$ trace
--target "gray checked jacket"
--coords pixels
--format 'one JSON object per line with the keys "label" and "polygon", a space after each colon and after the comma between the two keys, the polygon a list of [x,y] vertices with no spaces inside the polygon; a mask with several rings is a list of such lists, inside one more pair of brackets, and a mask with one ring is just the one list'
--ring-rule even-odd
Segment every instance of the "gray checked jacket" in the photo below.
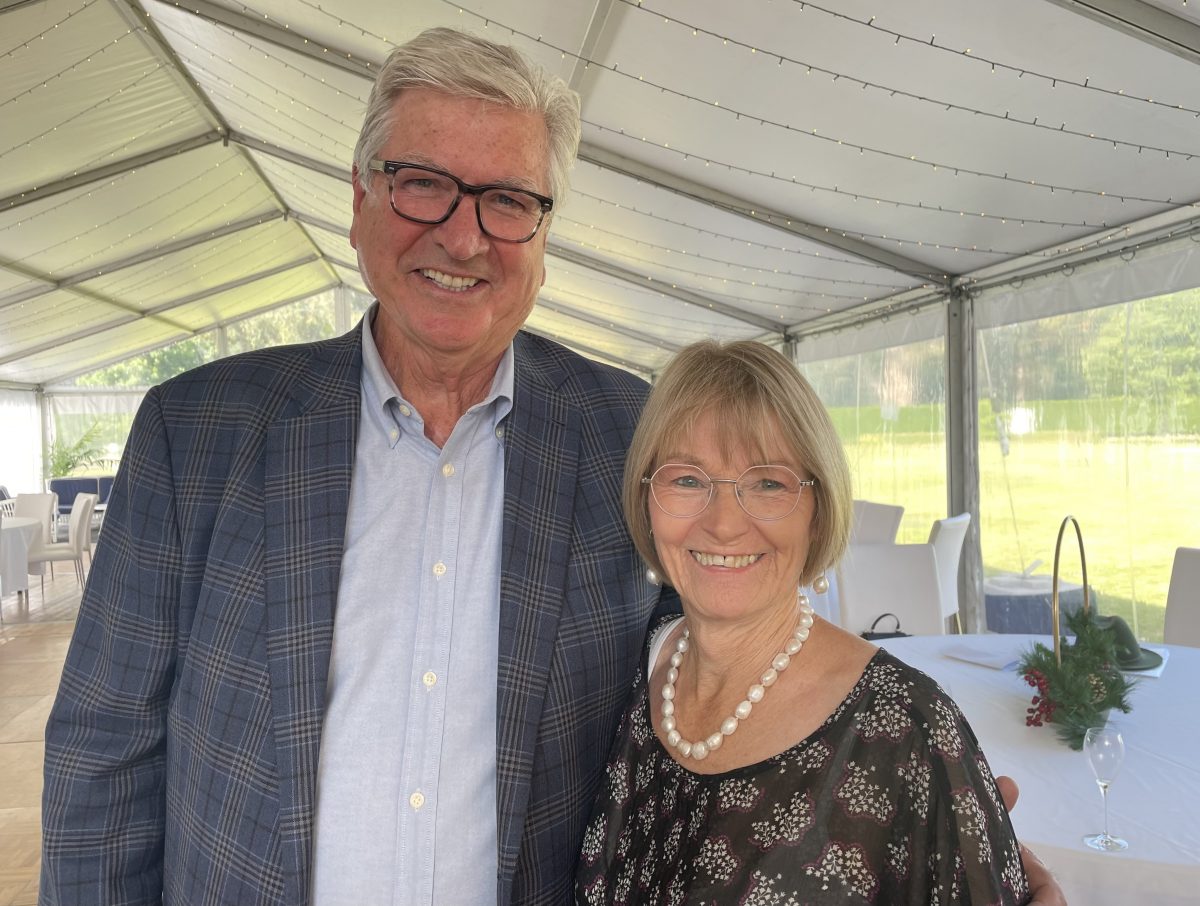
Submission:
{"label": "gray checked jacket", "polygon": [[[300,906],[308,902],[317,762],[359,413],[360,339],[358,329],[336,340],[254,352],[211,363],[152,389],[137,415],[114,489],[46,735],[42,906],[231,906]],[[650,618],[661,605],[659,590],[646,582],[620,515],[619,492],[624,457],[647,387],[640,380],[522,332],[515,340],[514,406],[506,422],[497,740],[499,863],[497,902],[503,906],[546,906],[568,901],[581,837]]]}

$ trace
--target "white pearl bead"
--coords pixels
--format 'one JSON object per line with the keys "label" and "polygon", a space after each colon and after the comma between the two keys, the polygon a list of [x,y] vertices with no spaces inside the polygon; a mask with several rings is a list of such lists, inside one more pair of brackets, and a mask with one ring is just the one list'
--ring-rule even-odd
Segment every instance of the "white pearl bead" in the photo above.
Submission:
{"label": "white pearl bead", "polygon": [[805,642],[809,637],[811,631],[807,628],[803,628],[797,630],[794,636],[798,641]]}
{"label": "white pearl bead", "polygon": [[663,700],[661,707],[661,714],[665,716],[670,716],[674,714],[675,708],[673,701]]}
{"label": "white pearl bead", "polygon": [[693,747],[692,743],[682,739],[678,742],[677,747],[683,756],[687,757],[691,755]]}
{"label": "white pearl bead", "polygon": [[681,734],[675,730],[667,732],[667,743],[672,746],[677,746],[681,740]]}
{"label": "white pearl bead", "polygon": [[670,733],[671,731],[676,729],[676,721],[674,717],[670,716],[663,716],[661,723],[661,727],[664,733]]}
{"label": "white pearl bead", "polygon": [[710,752],[717,750],[722,745],[724,737],[721,732],[716,732],[709,736],[705,741],[706,746]]}
{"label": "white pearl bead", "polygon": [[772,662],[772,666],[778,671],[783,671],[790,665],[790,657],[785,653],[781,653],[776,656]]}
{"label": "white pearl bead", "polygon": [[750,687],[747,693],[747,700],[753,703],[757,703],[761,701],[765,694],[765,688],[761,685],[756,684]]}
{"label": "white pearl bead", "polygon": [[723,720],[720,730],[721,734],[727,736],[731,735],[737,730],[739,722],[737,717],[731,716]]}
{"label": "white pearl bead", "polygon": [[812,614],[808,612],[803,612],[799,620],[799,625],[803,628],[808,628],[813,625],[814,621]]}
{"label": "white pearl bead", "polygon": [[772,667],[765,671],[760,678],[761,684],[765,687],[769,687],[777,681],[778,677],[778,672]]}
{"label": "white pearl bead", "polygon": [[665,684],[662,689],[662,698],[668,701],[672,701],[675,696],[675,690],[672,684]]}
{"label": "white pearl bead", "polygon": [[799,653],[803,646],[803,642],[794,638],[788,641],[784,650],[786,654],[793,656]]}
{"label": "white pearl bead", "polygon": [[699,741],[692,744],[690,755],[697,760],[703,760],[709,753],[706,743]]}
{"label": "white pearl bead", "polygon": [[678,652],[674,652],[671,656],[670,661],[670,666],[676,668],[680,666],[682,662],[682,654]]}
{"label": "white pearl bead", "polygon": [[687,636],[685,635],[676,641],[675,645],[676,651],[681,653],[687,651],[689,646]]}
{"label": "white pearl bead", "polygon": [[740,720],[744,720],[748,718],[752,710],[753,706],[751,702],[747,700],[743,700],[735,709],[735,715]]}
{"label": "white pearl bead", "polygon": [[677,667],[670,667],[667,672],[667,681],[673,685],[678,679],[678,671]]}

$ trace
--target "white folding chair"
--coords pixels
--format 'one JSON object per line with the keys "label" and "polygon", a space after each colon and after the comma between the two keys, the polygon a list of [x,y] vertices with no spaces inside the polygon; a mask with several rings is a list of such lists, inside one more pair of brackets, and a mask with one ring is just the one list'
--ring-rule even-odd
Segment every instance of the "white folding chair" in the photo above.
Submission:
{"label": "white folding chair", "polygon": [[1200,548],[1179,547],[1175,554],[1166,604],[1164,631],[1164,643],[1200,647]]}
{"label": "white folding chair", "polygon": [[904,512],[904,506],[878,503],[870,501],[856,499],[852,501],[853,511],[850,544],[894,543]]}
{"label": "white folding chair", "polygon": [[959,620],[958,586],[959,567],[962,549],[971,518],[970,513],[963,513],[956,516],[935,520],[927,542],[933,546],[937,565],[940,590],[941,609],[943,620],[954,617],[956,629],[961,633],[961,624]]}
{"label": "white folding chair", "polygon": [[857,635],[869,629],[880,614],[893,613],[898,617],[902,631],[915,635],[945,635],[945,623],[941,615],[940,590],[936,558],[931,544],[884,544],[851,544],[838,567],[838,599],[841,627]]}
{"label": "white folding chair", "polygon": [[[29,564],[63,561],[72,561],[75,566],[77,579],[82,587],[84,580],[83,554],[85,542],[90,531],[91,514],[99,495],[80,493],[75,498],[69,516],[67,541],[48,544],[44,544],[38,549],[31,548],[28,557]],[[42,580],[42,592],[44,598],[44,574]]]}

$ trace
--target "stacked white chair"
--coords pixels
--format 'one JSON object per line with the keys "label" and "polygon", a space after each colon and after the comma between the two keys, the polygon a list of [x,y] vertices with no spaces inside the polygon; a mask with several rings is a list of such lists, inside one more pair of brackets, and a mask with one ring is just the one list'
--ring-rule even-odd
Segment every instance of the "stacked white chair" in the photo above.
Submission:
{"label": "stacked white chair", "polygon": [[853,503],[853,512],[850,544],[887,543],[894,543],[904,512],[904,506],[879,503],[865,500],[855,499]]}
{"label": "stacked white chair", "polygon": [[[915,635],[940,635],[945,633],[945,622],[941,615],[939,578],[934,550],[931,544],[851,544],[837,569],[840,622],[843,628],[856,634],[867,631],[881,614],[890,613],[897,615],[902,631]],[[890,622],[881,628],[892,629]]]}
{"label": "stacked white chair", "polygon": [[938,572],[942,616],[944,620],[954,617],[957,630],[961,633],[961,624],[959,620],[958,584],[959,568],[962,549],[971,518],[970,513],[963,513],[956,516],[935,520],[931,529],[928,542],[934,549]]}
{"label": "stacked white chair", "polygon": [[1200,548],[1181,547],[1176,550],[1166,604],[1164,631],[1164,643],[1200,647]]}
{"label": "stacked white chair", "polygon": [[[89,537],[92,511],[98,499],[98,494],[77,494],[68,518],[68,541],[45,544],[38,550],[31,549],[28,559],[30,565],[37,563],[49,563],[61,561],[70,561],[74,563],[77,579],[82,586],[84,579],[83,553],[85,549],[85,544]],[[42,581],[42,590],[44,598],[44,575]]]}

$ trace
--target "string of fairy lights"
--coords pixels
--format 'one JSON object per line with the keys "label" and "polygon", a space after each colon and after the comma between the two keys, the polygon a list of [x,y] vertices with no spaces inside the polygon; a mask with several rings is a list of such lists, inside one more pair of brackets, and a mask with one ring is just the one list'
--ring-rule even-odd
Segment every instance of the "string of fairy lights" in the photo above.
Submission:
{"label": "string of fairy lights", "polygon": [[[534,35],[506,25],[500,25],[516,36],[538,43],[559,53],[563,58],[572,57],[584,63],[586,70],[594,67],[626,80],[634,81],[674,97],[720,111],[736,119],[780,130],[785,133],[839,146],[848,150],[913,164],[956,177],[965,175],[1048,192],[1116,199],[1123,204],[1128,201],[1171,207],[1177,203],[1173,197],[1164,198],[1060,184],[1012,174],[985,171],[964,165],[932,160],[918,155],[870,146],[842,136],[826,135],[815,128],[802,128],[783,121],[757,115],[742,109],[731,107],[716,98],[705,99],[678,88],[622,70],[618,63],[608,64],[586,58]],[[451,0],[442,1],[489,24],[494,20]],[[957,210],[947,212],[968,216],[985,216],[987,212]],[[1034,222],[1032,218],[1021,218],[1009,215],[1005,219],[1014,222]],[[1177,156],[1190,161],[1196,156],[1188,152],[1177,152]],[[831,191],[852,196],[856,194],[835,186]],[[655,146],[670,149],[667,141],[651,141]],[[1086,228],[1103,228],[1107,223],[1085,224]],[[944,210],[936,205],[923,205],[930,210]]]}
{"label": "string of fairy lights", "polygon": [[[340,152],[349,152],[352,148],[339,140],[332,132],[321,132],[318,128],[295,118],[291,111],[281,106],[274,106],[256,94],[251,94],[203,63],[204,55],[215,56],[203,48],[194,38],[165,23],[159,27],[165,34],[169,34],[182,44],[190,45],[193,51],[187,61],[190,68],[210,81],[268,108],[275,114],[293,119],[317,132],[326,140],[326,144],[318,146],[296,136],[292,136],[323,156],[330,156],[329,142],[336,143],[335,157]],[[302,100],[295,95],[281,90],[277,85],[264,82],[257,73],[237,64],[232,56],[227,55],[218,58],[227,67],[245,78],[245,84],[254,84],[256,92],[264,88],[275,96],[286,100],[288,108],[298,108],[352,136],[357,136],[359,124],[351,123]],[[254,54],[261,55],[273,63],[286,66],[293,71],[304,72],[296,67],[292,67],[281,57],[243,39],[235,32],[221,26],[213,26],[228,38],[241,43]],[[324,81],[322,87],[334,90],[337,96],[345,96],[344,92]],[[347,105],[339,104],[337,110],[352,109]],[[355,102],[364,103],[364,98],[355,97]]]}
{"label": "string of fairy lights", "polygon": [[[1180,203],[1171,198],[1156,198],[1073,186],[1055,185],[1019,177],[956,166],[894,151],[851,142],[836,137],[823,135],[782,122],[778,122],[723,105],[719,99],[705,99],[625,71],[616,63],[609,65],[585,58],[546,42],[541,35],[533,35],[500,23],[450,0],[441,0],[464,14],[483,20],[485,28],[495,24],[513,35],[549,47],[567,57],[577,59],[588,68],[597,67],[624,79],[635,80],[651,88],[687,101],[718,109],[725,114],[760,125],[785,130],[800,136],[838,144],[861,155],[874,154],[928,167],[941,173],[1004,181],[1041,190],[1117,200],[1122,204],[1128,202],[1178,207]],[[837,81],[844,80],[866,91],[881,92],[910,101],[1004,121],[1016,127],[1034,128],[1067,135],[1093,142],[1108,144],[1113,151],[1160,155],[1166,160],[1185,163],[1193,161],[1199,152],[1162,147],[1066,128],[1066,124],[1056,125],[1038,122],[1039,118],[1026,119],[951,103],[856,77],[851,74],[817,66],[794,57],[765,50],[657,11],[641,0],[618,0],[648,16],[659,17],[667,27],[691,30],[693,36],[731,48],[730,52],[758,56],[778,67],[804,67],[804,72]],[[981,218],[1001,224],[1023,227],[1027,225],[1092,230],[1108,226],[1087,220],[1061,221],[998,214],[994,212],[944,209],[940,206],[854,192],[841,185],[831,186],[805,182],[796,178],[738,166],[674,147],[670,143],[626,134],[625,131],[594,122],[587,122],[588,129],[620,136],[622,140],[643,142],[693,161],[756,177],[784,182],[816,192],[831,193],[859,202],[914,209],[932,213]],[[855,285],[896,290],[910,287],[859,280],[818,277],[775,268],[759,268],[681,249],[673,249],[578,221],[567,220],[560,215],[558,222],[636,244],[654,251],[720,266],[738,269],[743,273],[765,275],[765,280],[726,278],[700,273],[693,268],[682,268],[619,250],[608,244],[569,240],[611,256],[665,270],[685,272],[692,278],[793,294],[795,289],[768,283],[771,274],[811,281],[822,280],[840,285]],[[1036,72],[973,54],[970,48],[952,48],[936,42],[935,37],[921,38],[884,28],[873,19],[863,19],[798,0],[789,0],[803,11],[829,16],[893,37],[896,44],[907,42],[941,53],[952,53],[975,64],[991,66],[991,72],[1010,72],[1017,77],[1043,80],[1053,88],[1066,87],[1072,90],[1100,92],[1125,102],[1149,104],[1161,111],[1196,118],[1200,112],[1185,106],[1135,95],[1120,89],[1093,83],[1090,78],[1076,79]],[[276,87],[288,81],[282,78],[272,85],[234,64],[232,56],[225,55],[220,58],[235,71],[256,80],[256,90],[267,88],[282,105],[272,107],[271,102],[243,91],[240,86],[204,67],[194,59],[188,64],[226,92],[209,88],[222,102],[250,119],[258,117],[256,111],[238,101],[232,93],[274,110],[275,114],[289,115],[289,107],[304,110],[308,115],[340,126],[355,134],[358,128]],[[909,239],[833,228],[831,232],[860,239],[984,255],[1007,256],[1025,253],[1020,249],[1004,250]],[[859,267],[875,267],[889,271],[885,266],[865,261],[847,261],[816,252],[785,248],[772,244],[750,242],[741,237],[718,234],[625,205],[616,205],[662,222],[695,229],[697,233],[720,237],[739,244],[817,258],[827,261],[839,261]],[[361,104],[362,99],[292,64],[285,59],[244,38],[238,32],[214,25],[233,40],[303,78],[312,79]],[[130,31],[74,60],[54,75],[0,102],[0,108],[47,86],[54,80],[79,69],[94,58],[109,51],[134,31]],[[94,4],[97,0],[88,0],[80,8],[70,11],[56,23],[0,54],[0,59],[14,55],[45,39],[54,29]],[[364,36],[388,44],[394,40],[342,19],[311,0],[295,0],[303,5],[337,21],[339,28],[353,28]],[[318,151],[323,155],[328,154],[328,144],[318,146],[274,122],[270,128],[277,136]],[[1122,228],[1113,228],[1103,237],[1095,237],[1074,247],[1079,250],[1102,245],[1122,232]],[[76,119],[72,117],[34,136],[28,137],[9,151],[28,146]],[[123,239],[102,250],[96,250],[83,259],[72,263],[72,269],[96,258],[127,240]],[[199,57],[208,52],[190,37],[164,27],[178,41],[190,41]],[[869,297],[820,293],[811,295],[832,300],[863,301]],[[54,204],[21,221],[25,222],[59,208],[62,204]],[[124,217],[152,203],[148,200],[117,216]],[[39,252],[49,251],[81,237],[82,233]],[[262,13],[243,6],[247,13],[263,19]],[[127,174],[123,174],[105,183],[110,188]],[[127,89],[123,88],[110,95],[101,104],[109,101]],[[811,307],[813,311],[830,312],[828,307]],[[596,273],[589,272],[586,279],[596,281]],[[153,74],[149,72],[143,74],[134,85]],[[1193,201],[1183,207],[1200,207]],[[190,224],[203,222],[203,215]],[[14,226],[0,227],[1,233]],[[112,157],[115,152],[109,151],[104,156]],[[72,198],[61,203],[74,203]],[[608,204],[608,199],[595,199]],[[307,126],[300,118],[292,117]]]}
{"label": "string of fairy lights", "polygon": [[0,101],[0,109],[48,87],[53,83],[75,72],[82,67],[93,62],[96,58],[108,53],[120,45],[135,33],[133,29],[129,29],[122,34],[114,38],[74,59],[52,74],[21,91],[15,92]]}
{"label": "string of fairy lights", "polygon": [[[753,45],[660,12],[636,0],[619,0],[624,4],[651,13],[667,22],[689,30],[693,37],[704,36],[721,41],[723,46],[733,46],[754,54],[762,53],[777,59],[777,65],[782,67],[785,62],[793,67],[804,68],[806,76],[815,73],[829,76],[833,81],[844,80],[864,90],[872,90],[885,93],[890,97],[901,97],[948,111],[953,110],[980,117],[1078,137],[1111,145],[1135,149],[1140,153],[1147,151],[1160,153],[1169,158],[1172,153],[1190,160],[1195,153],[1137,142],[1068,127],[1066,121],[1060,121],[1058,126],[1048,122],[1040,122],[1040,118],[1024,119],[1006,110],[1002,113],[964,105],[942,98],[935,98],[911,92],[899,87],[890,86],[774,51],[766,51]],[[1168,108],[1200,116],[1200,112],[1176,104]],[[822,8],[821,11],[851,22],[866,24],[854,19]],[[976,60],[982,59],[972,56],[969,48],[961,55]],[[993,72],[997,71],[995,62],[990,61]],[[1117,91],[1116,96],[1124,96],[1123,92]]]}
{"label": "string of fairy lights", "polygon": [[[809,251],[747,240],[743,237],[718,232],[641,209],[635,204],[628,204],[593,195],[572,187],[572,194],[593,200],[601,204],[632,212],[660,223],[687,228],[700,235],[706,235],[753,247],[822,259],[860,267],[875,268],[889,272],[894,270],[886,265],[866,260],[840,258],[828,252],[823,253],[819,250]],[[965,248],[938,245],[927,241],[900,239],[880,234],[873,234],[849,230],[837,230],[838,235],[863,240],[874,240],[962,252],[967,251],[974,253],[1007,257],[1021,252],[976,247]]]}
{"label": "string of fairy lights", "polygon": [[37,142],[54,134],[72,124],[78,124],[92,118],[104,118],[106,114],[105,108],[112,104],[120,96],[139,87],[153,76],[162,72],[163,68],[162,64],[150,64],[150,68],[145,70],[131,80],[125,82],[99,100],[89,101],[82,108],[23,140],[0,151],[1,156],[29,147]]}
{"label": "string of fairy lights", "polygon": [[[283,227],[283,219],[279,217],[233,235],[227,235],[214,242],[204,243],[202,248],[190,249],[187,256],[169,255],[128,271],[114,286],[127,294],[152,287],[155,295],[166,295],[172,282],[184,286],[195,279],[195,272],[199,271],[211,279],[213,274],[235,271],[238,265],[246,263],[256,270],[269,268],[285,261],[282,257],[272,260],[270,254],[282,255],[290,250],[281,246],[284,239],[294,250],[296,242],[295,234]],[[254,212],[250,210],[234,213],[233,217]],[[271,246],[279,246],[279,251],[272,253]],[[241,246],[240,254],[233,252]],[[228,218],[230,213],[221,211]]]}
{"label": "string of fairy lights", "polygon": [[[973,53],[971,47],[957,48],[938,43],[935,34],[927,38],[900,32],[875,24],[877,17],[860,18],[804,0],[789,0],[803,11],[814,11],[824,15],[873,30],[894,38],[894,44],[905,42],[934,51],[964,58],[978,64],[989,66],[992,72],[1001,71],[1015,73],[1018,78],[1030,77],[1049,84],[1052,89],[1062,86],[1108,95],[1112,97],[1191,114],[1195,117],[1200,117],[1200,110],[1179,103],[1165,102],[1119,89],[1092,83],[1089,76],[1080,81],[1076,78],[1059,75],[1052,75]],[[640,2],[630,4],[630,0],[619,0],[628,5],[643,6]],[[1187,7],[1187,1],[1183,0],[1182,6]]]}
{"label": "string of fairy lights", "polygon": [[[573,238],[572,244],[597,251],[608,257],[646,267],[647,272],[660,271],[689,274],[696,281],[748,287],[755,290],[794,294],[798,292],[821,298],[867,300],[869,296],[856,296],[844,294],[819,292],[810,289],[802,290],[795,286],[785,286],[772,284],[762,279],[749,279],[705,273],[693,266],[686,267],[676,266],[660,259],[648,258],[609,246]],[[908,288],[889,284],[867,284],[863,281],[848,281],[814,275],[789,274],[808,283],[817,282],[864,285],[895,290]],[[687,255],[687,261],[712,263],[745,271],[769,274],[780,272],[746,266],[698,255]],[[669,249],[656,246],[670,256],[676,253]]]}
{"label": "string of fairy lights", "polygon": [[[633,298],[639,295],[649,296],[657,301],[655,309],[646,309],[635,305],[628,308],[630,322],[647,322],[647,311],[663,311],[663,305],[671,305],[669,323],[684,322],[711,328],[714,320],[736,322],[735,316],[715,311],[708,311],[704,319],[686,314],[701,309],[657,288],[656,281],[637,285],[590,270],[580,271],[556,258],[551,257],[551,263],[554,270],[592,285],[607,286],[613,290],[615,298]],[[790,315],[794,316],[804,313],[825,314],[835,310],[831,307],[809,305],[799,301],[784,303],[763,303],[737,296],[728,298],[734,299],[749,311],[761,313],[767,311],[784,323]],[[599,303],[610,306],[614,304],[610,299],[594,299]],[[557,284],[553,287],[556,292],[569,291]]]}
{"label": "string of fairy lights", "polygon": [[[170,242],[199,225],[212,223],[214,217],[235,202],[245,204],[251,198],[244,184],[234,187],[234,181],[245,175],[244,169],[239,170],[236,161],[224,158],[193,174],[182,187],[196,193],[202,198],[215,204],[202,205],[193,203],[185,205],[190,219],[180,222],[175,221],[180,209],[179,200],[181,184],[173,181],[161,192],[143,199],[137,204],[119,212],[109,223],[149,210],[162,211],[161,215],[155,220],[139,225],[139,232],[153,235],[155,230],[170,223],[170,233],[161,241]],[[83,239],[98,232],[99,224],[80,224],[78,232],[65,236],[60,241],[36,250],[17,260],[22,263],[44,256],[63,246],[80,245]],[[131,237],[124,235],[104,247],[97,247],[87,254],[64,264],[48,273],[81,270],[91,261],[127,243]],[[114,184],[106,183],[70,200],[77,206],[80,199],[96,197]],[[228,178],[215,182],[206,177],[225,166]],[[236,188],[229,199],[222,199],[219,191],[227,187]],[[172,197],[175,203],[166,203]]]}
{"label": "string of fairy lights", "polygon": [[98,0],[86,0],[83,4],[76,8],[67,10],[65,14],[36,33],[4,50],[0,51],[0,60],[8,59],[22,51],[30,48],[36,43],[43,41],[49,35],[75,17],[85,11]]}
{"label": "string of fairy lights", "polygon": [[[775,267],[763,268],[747,265],[743,262],[733,261],[654,243],[623,232],[619,232],[559,215],[555,217],[554,228],[567,225],[579,228],[589,233],[596,233],[663,253],[669,257],[675,255],[684,257],[689,261],[700,261],[749,273],[771,274],[799,279],[832,282],[842,285],[857,285],[871,288],[893,290],[908,289],[907,285],[896,283],[884,283],[844,277],[824,277],[809,273],[801,273]],[[570,239],[582,247],[606,251],[607,247],[580,239]],[[752,245],[742,241],[739,245]],[[771,247],[773,251],[778,251],[778,247]],[[828,258],[832,262],[838,259]],[[563,234],[564,238],[571,238]]]}

